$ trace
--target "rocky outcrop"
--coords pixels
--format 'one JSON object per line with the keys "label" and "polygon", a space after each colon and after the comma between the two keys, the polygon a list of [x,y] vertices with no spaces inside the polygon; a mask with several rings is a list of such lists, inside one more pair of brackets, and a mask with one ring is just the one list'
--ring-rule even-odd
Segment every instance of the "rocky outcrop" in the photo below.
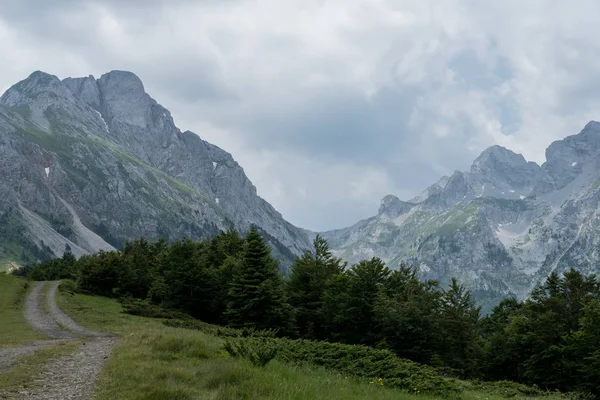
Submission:
{"label": "rocky outcrop", "polygon": [[198,239],[211,236],[222,230],[234,228],[244,232],[253,224],[258,225],[283,263],[288,266],[292,258],[310,246],[309,234],[290,224],[268,203],[260,197],[240,166],[229,153],[203,140],[195,133],[178,130],[169,112],[147,94],[140,79],[131,72],[112,71],[97,79],[93,77],[61,79],[38,71],[9,89],[0,99],[0,198],[0,216],[5,215],[25,229],[24,237],[10,239],[0,233],[0,249],[20,247],[30,252],[45,251],[59,256],[67,244],[78,254],[121,246],[127,240],[143,236],[150,239],[162,237],[172,240],[187,237]]}
{"label": "rocky outcrop", "polygon": [[522,298],[553,271],[561,272],[573,267],[588,273],[600,273],[600,122],[590,122],[580,133],[553,143],[546,152],[547,162],[540,166],[509,150],[496,146],[487,149],[477,158],[468,172],[457,172],[433,185],[409,203],[405,203],[393,196],[386,196],[377,216],[361,222],[349,228],[323,233],[333,246],[335,253],[351,262],[375,256],[381,257],[394,269],[401,261],[415,266],[423,278],[439,280],[444,285],[453,277],[457,277],[471,288],[486,310],[502,298],[513,295]]}

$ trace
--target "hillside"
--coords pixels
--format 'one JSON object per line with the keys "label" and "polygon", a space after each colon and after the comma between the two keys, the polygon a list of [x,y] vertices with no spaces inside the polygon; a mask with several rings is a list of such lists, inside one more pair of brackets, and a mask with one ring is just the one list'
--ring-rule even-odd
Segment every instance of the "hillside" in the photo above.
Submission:
{"label": "hillside", "polygon": [[59,79],[55,76],[38,71],[5,91],[0,100],[0,265],[9,260],[27,262],[52,256],[61,256],[67,245],[76,256],[120,247],[128,240],[143,237],[150,239],[164,238],[170,241],[182,238],[203,239],[230,228],[245,232],[254,223],[262,230],[284,265],[289,265],[294,257],[309,247],[309,239],[304,231],[291,225],[268,203],[260,197],[240,166],[229,153],[203,140],[195,133],[179,130],[169,112],[146,93],[140,79],[131,72],[112,71],[96,79],[92,77]]}
{"label": "hillside", "polygon": [[[451,380],[439,376],[433,369],[391,356],[388,352],[364,347],[279,339],[257,336],[243,338],[238,330],[185,320],[169,320],[146,318],[123,313],[123,305],[114,299],[71,293],[72,284],[64,281],[58,291],[58,283],[36,282],[28,292],[24,280],[0,274],[0,286],[5,306],[0,308],[0,319],[11,323],[0,327],[0,397],[30,399],[45,398],[116,399],[194,399],[201,398],[234,399],[370,399],[408,399],[418,395],[427,399],[460,398],[467,400],[485,398],[495,400],[515,396],[527,399],[561,400],[570,397],[508,382],[484,383]],[[231,342],[253,344],[275,343],[279,349],[277,357],[262,367],[243,357],[232,356],[226,349]],[[329,365],[321,366],[323,349],[330,350]],[[314,354],[310,362],[294,360],[294,356]],[[388,367],[392,361],[397,369],[393,371],[383,369],[382,364]],[[364,374],[367,370],[378,371],[380,375]],[[31,342],[46,335],[46,340]],[[364,372],[348,373],[353,369]],[[190,328],[173,327],[179,324]]]}
{"label": "hillside", "polygon": [[393,268],[404,262],[417,268],[422,278],[439,280],[446,285],[454,276],[474,291],[476,297],[488,310],[502,298],[513,296],[522,298],[553,271],[560,274],[572,267],[586,274],[599,272],[600,258],[599,252],[600,232],[598,205],[600,198],[600,122],[589,122],[580,133],[555,142],[546,151],[546,162],[540,166],[507,149],[497,146],[485,150],[474,162],[469,172],[457,171],[449,177],[444,177],[413,199],[404,202],[391,194],[383,199],[377,215],[347,228],[323,233],[337,255],[351,262],[375,256],[380,257]]}

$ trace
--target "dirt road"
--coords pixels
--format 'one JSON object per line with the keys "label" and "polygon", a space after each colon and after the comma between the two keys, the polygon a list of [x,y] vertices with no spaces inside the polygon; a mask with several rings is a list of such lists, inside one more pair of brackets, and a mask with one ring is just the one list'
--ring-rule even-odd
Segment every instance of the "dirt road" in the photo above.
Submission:
{"label": "dirt road", "polygon": [[[90,399],[93,392],[96,378],[101,371],[106,360],[110,355],[117,337],[105,333],[88,330],[77,323],[59,309],[56,303],[56,292],[60,282],[37,282],[27,298],[25,306],[25,318],[32,327],[48,336],[50,340],[39,341],[34,344],[1,350],[0,355],[0,373],[10,368],[19,357],[31,354],[39,349],[83,338],[83,343],[72,353],[52,359],[45,367],[43,372],[35,381],[31,387],[17,393],[3,394],[0,387],[0,398],[21,399],[75,399],[79,400]],[[47,294],[43,296],[43,290],[46,285],[50,285]]]}

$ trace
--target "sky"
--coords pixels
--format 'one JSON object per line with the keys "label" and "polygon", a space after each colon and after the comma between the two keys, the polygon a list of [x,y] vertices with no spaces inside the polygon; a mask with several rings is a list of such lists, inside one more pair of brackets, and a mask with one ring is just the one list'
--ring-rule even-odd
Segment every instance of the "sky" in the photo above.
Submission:
{"label": "sky", "polygon": [[0,1],[0,93],[38,69],[61,77],[98,76],[111,70],[130,70],[141,78],[148,93],[171,112],[179,129],[189,130],[233,154],[257,188],[258,192],[296,226],[319,231],[344,227],[376,214],[382,197],[391,193],[406,201],[453,170],[467,170],[480,152],[495,143],[524,155],[529,160],[543,163],[545,148],[553,141],[579,132],[588,121],[600,119],[600,30],[598,1],[505,0],[500,2],[467,0],[422,1],[382,0],[4,0]]}

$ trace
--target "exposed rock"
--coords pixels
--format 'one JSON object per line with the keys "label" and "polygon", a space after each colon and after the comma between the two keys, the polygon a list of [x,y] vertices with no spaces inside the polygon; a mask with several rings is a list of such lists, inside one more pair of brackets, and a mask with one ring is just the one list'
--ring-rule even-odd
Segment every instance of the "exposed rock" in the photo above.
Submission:
{"label": "exposed rock", "polygon": [[385,196],[377,216],[358,223],[353,227],[322,233],[330,242],[336,254],[351,262],[375,256],[380,257],[394,269],[401,261],[415,266],[423,278],[439,280],[444,286],[454,276],[471,288],[486,310],[502,298],[513,295],[523,298],[552,271],[562,272],[571,267],[590,273],[600,273],[600,122],[590,122],[580,133],[553,143],[547,150],[547,161],[541,167],[506,149],[496,146],[487,149],[474,162],[469,172],[456,172],[448,179],[444,178],[411,201],[410,210],[400,217],[406,204],[393,196]]}
{"label": "exposed rock", "polygon": [[38,71],[9,89],[0,99],[0,215],[10,219],[25,232],[17,238],[0,237],[0,250],[17,246],[30,253],[45,252],[60,256],[67,244],[76,255],[118,247],[128,240],[143,236],[149,239],[164,237],[171,240],[187,237],[198,239],[212,236],[222,230],[234,228],[244,232],[253,224],[259,225],[285,266],[310,246],[309,234],[285,221],[273,207],[257,195],[256,189],[230,154],[188,131],[182,132],[176,127],[170,113],[147,94],[140,79],[131,72],[113,71],[99,77],[69,78],[62,81],[54,76]]}

